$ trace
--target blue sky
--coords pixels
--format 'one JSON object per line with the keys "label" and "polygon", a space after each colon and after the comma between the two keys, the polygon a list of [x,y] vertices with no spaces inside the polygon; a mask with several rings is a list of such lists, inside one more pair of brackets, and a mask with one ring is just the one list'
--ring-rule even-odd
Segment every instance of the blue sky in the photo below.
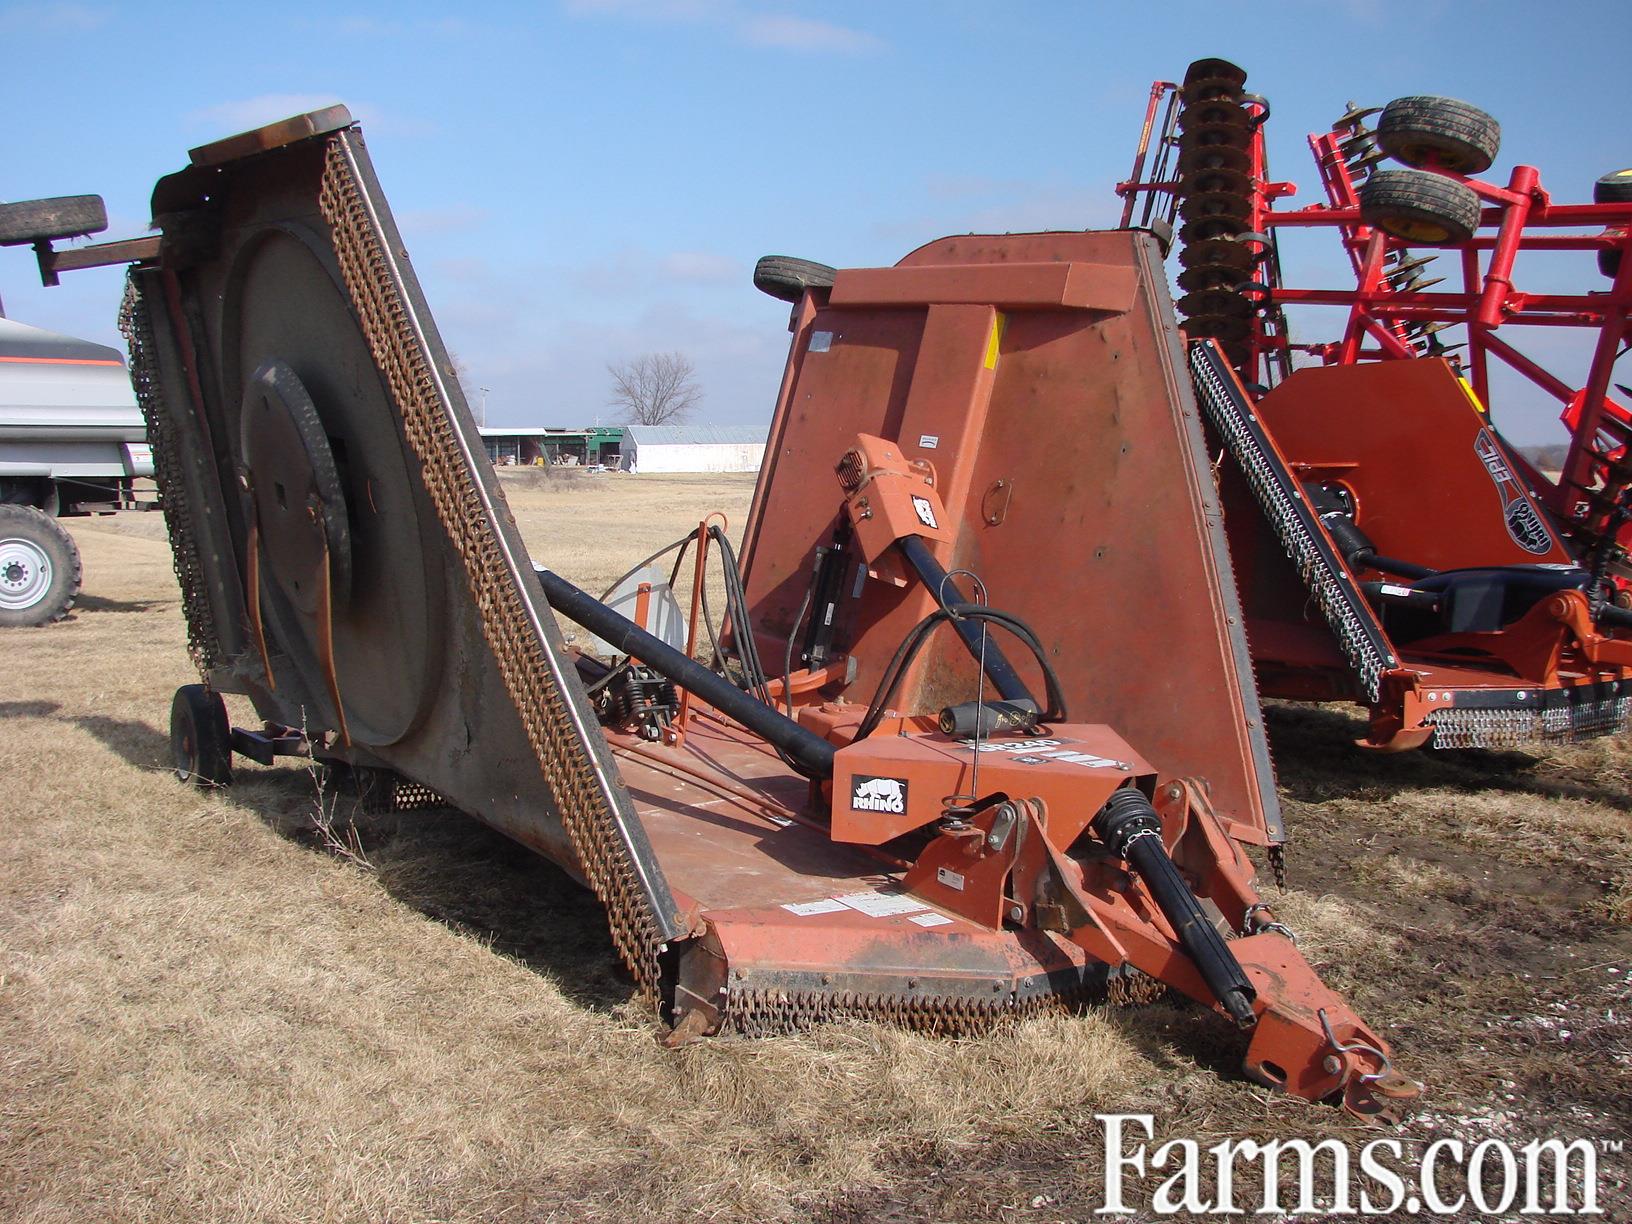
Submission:
{"label": "blue sky", "polygon": [[[144,230],[153,181],[183,164],[189,147],[302,110],[342,100],[357,114],[445,339],[466,365],[472,402],[485,387],[490,422],[570,425],[608,419],[606,363],[654,350],[680,349],[695,360],[706,395],[699,419],[726,424],[767,421],[786,348],[786,308],[750,287],[753,260],[772,251],[854,266],[885,264],[944,232],[1114,225],[1113,183],[1127,173],[1149,84],[1205,54],[1235,59],[1273,104],[1272,167],[1312,203],[1318,186],[1303,135],[1326,127],[1351,98],[1375,105],[1406,93],[1448,93],[1489,109],[1504,123],[1501,173],[1517,160],[1537,164],[1556,198],[1585,200],[1597,175],[1632,163],[1624,90],[1632,8],[1622,3],[1452,3],[1448,0],[1136,4],[726,0],[571,0],[538,4],[280,3],[259,5],[41,3],[0,6],[8,142],[0,199],[97,192],[107,199],[114,238]],[[0,249],[0,292],[11,317],[115,344],[119,272],[81,272],[44,291],[26,249]],[[1550,440],[1548,402],[1513,387],[1501,417],[1518,441]],[[1289,280],[1336,284],[1336,251],[1290,248]],[[1590,255],[1572,255],[1531,283],[1546,288],[1599,288]],[[1569,337],[1529,334],[1529,348],[1570,373]]]}

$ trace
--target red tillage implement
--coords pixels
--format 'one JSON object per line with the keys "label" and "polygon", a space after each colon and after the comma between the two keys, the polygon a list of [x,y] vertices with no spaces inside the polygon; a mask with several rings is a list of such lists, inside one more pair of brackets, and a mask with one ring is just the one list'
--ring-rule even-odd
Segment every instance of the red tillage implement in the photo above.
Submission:
{"label": "red tillage implement", "polygon": [[[1328,203],[1283,210],[1295,186],[1270,177],[1263,147],[1269,102],[1244,90],[1246,72],[1222,60],[1192,63],[1183,84],[1155,83],[1125,200],[1123,222],[1165,231],[1179,218],[1179,308],[1190,336],[1214,338],[1226,360],[1193,354],[1199,397],[1215,443],[1231,457],[1219,474],[1254,662],[1268,695],[1310,699],[1352,698],[1370,708],[1372,746],[1494,747],[1620,732],[1632,717],[1632,617],[1625,544],[1632,535],[1632,410],[1608,397],[1615,361],[1625,353],[1632,284],[1632,171],[1603,176],[1589,205],[1555,204],[1533,166],[1514,166],[1505,187],[1474,178],[1494,161],[1500,129],[1488,115],[1454,99],[1410,96],[1377,111],[1352,107],[1329,131],[1309,137]],[[1490,372],[1498,361],[1560,401],[1572,441],[1558,479],[1537,472],[1505,442],[1489,416]],[[1304,289],[1284,280],[1277,236],[1286,227],[1330,230],[1348,255],[1356,280],[1350,288]],[[1608,288],[1573,294],[1524,292],[1514,270],[1522,252],[1595,252]],[[1596,331],[1584,383],[1551,374],[1507,338],[1520,326],[1573,327]],[[1293,342],[1287,308],[1333,306],[1347,312],[1339,340]],[[1322,364],[1294,370],[1294,352]],[[1431,262],[1444,256],[1451,269],[1436,277]],[[1408,169],[1378,168],[1390,156]]]}

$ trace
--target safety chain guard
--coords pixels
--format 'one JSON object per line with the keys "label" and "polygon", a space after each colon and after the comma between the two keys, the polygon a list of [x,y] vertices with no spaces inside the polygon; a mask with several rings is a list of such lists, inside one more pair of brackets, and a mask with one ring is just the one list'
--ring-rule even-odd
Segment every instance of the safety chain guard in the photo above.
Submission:
{"label": "safety chain guard", "polygon": [[318,206],[329,226],[346,288],[374,357],[401,414],[406,439],[419,460],[432,505],[461,561],[481,627],[588,881],[607,908],[613,941],[647,997],[656,999],[664,931],[621,839],[610,795],[590,760],[524,602],[510,577],[511,570],[443,402],[430,357],[398,285],[379,226],[366,203],[343,134],[329,139]]}
{"label": "safety chain guard", "polygon": [[1209,342],[1189,345],[1189,361],[1202,408],[1247,479],[1281,545],[1327,621],[1371,703],[1379,701],[1381,674],[1397,665],[1354,587],[1342,579],[1343,570],[1328,542],[1310,525],[1313,515],[1300,493],[1279,469],[1248,406],[1218,371],[1223,358]]}
{"label": "safety chain guard", "polygon": [[131,383],[145,422],[147,440],[152,448],[155,476],[180,591],[187,630],[189,656],[201,677],[207,678],[213,670],[225,664],[208,595],[198,543],[193,530],[194,515],[184,477],[178,433],[159,385],[154,333],[136,269],[128,270],[118,324],[128,346]]}

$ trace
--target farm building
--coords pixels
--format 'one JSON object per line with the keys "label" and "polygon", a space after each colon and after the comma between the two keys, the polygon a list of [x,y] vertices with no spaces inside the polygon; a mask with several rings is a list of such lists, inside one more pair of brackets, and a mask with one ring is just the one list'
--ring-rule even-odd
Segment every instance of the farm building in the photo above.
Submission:
{"label": "farm building", "polygon": [[618,426],[568,429],[537,426],[523,427],[483,427],[479,430],[491,461],[497,465],[571,464],[578,465],[615,464],[626,431]]}
{"label": "farm building", "polygon": [[755,472],[761,467],[766,437],[761,429],[749,426],[714,426],[710,425],[654,426],[631,425],[626,428],[622,448],[624,469],[639,473]]}

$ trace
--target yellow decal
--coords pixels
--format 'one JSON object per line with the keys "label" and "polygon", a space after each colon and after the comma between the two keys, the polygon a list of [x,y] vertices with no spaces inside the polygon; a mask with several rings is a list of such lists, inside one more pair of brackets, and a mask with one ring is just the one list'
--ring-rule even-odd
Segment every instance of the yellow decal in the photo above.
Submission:
{"label": "yellow decal", "polygon": [[984,362],[984,367],[989,370],[995,370],[999,354],[1001,338],[1006,326],[1006,315],[998,311],[995,315],[994,324],[988,340]]}
{"label": "yellow decal", "polygon": [[1458,377],[1457,381],[1467,399],[1476,412],[1481,415],[1486,414],[1487,410],[1481,403],[1471,385],[1465,378]]}

